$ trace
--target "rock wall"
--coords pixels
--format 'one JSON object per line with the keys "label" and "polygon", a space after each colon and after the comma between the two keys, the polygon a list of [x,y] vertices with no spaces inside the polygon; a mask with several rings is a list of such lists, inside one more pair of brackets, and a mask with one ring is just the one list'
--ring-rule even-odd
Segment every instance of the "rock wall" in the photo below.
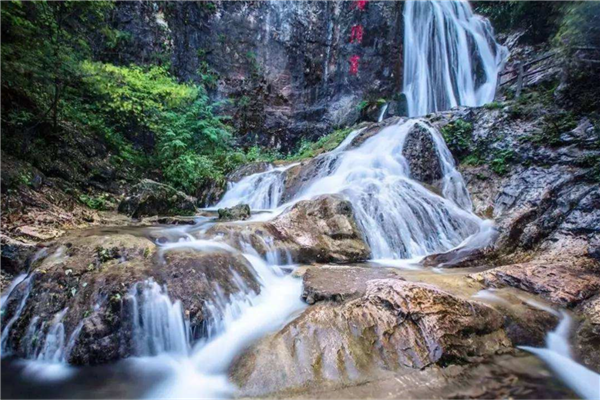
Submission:
{"label": "rock wall", "polygon": [[[128,45],[121,48],[115,62],[153,62],[170,61],[175,74],[182,80],[207,81],[211,95],[216,101],[227,100],[222,111],[230,115],[243,143],[266,145],[286,150],[292,147],[303,137],[313,139],[329,132],[335,127],[355,123],[360,117],[359,102],[366,101],[373,103],[382,98],[388,100],[396,99],[402,88],[402,2],[371,1],[367,2],[338,1],[334,2],[307,1],[171,2],[118,2],[113,17],[113,26],[129,34]],[[159,58],[160,51],[167,55]]]}

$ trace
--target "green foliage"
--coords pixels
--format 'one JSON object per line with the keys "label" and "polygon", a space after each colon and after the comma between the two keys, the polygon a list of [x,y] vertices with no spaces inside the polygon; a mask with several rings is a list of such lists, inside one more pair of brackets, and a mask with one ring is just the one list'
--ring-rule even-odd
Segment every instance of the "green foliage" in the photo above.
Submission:
{"label": "green foliage", "polygon": [[490,165],[491,169],[498,175],[504,175],[508,172],[510,168],[511,162],[515,161],[515,153],[509,149],[504,150],[498,150],[494,152]]}
{"label": "green foliage", "polygon": [[447,145],[450,150],[457,158],[462,159],[469,151],[471,146],[472,140],[473,127],[472,124],[461,119],[459,119],[442,127],[441,132]]}
{"label": "green foliage", "polygon": [[[9,140],[37,147],[39,152],[51,138],[45,136],[26,138],[40,126],[51,123],[57,136],[73,132],[100,137],[107,143],[112,154],[111,161],[118,166],[126,162],[141,171],[158,168],[169,183],[188,192],[194,192],[198,186],[209,180],[222,181],[226,173],[247,159],[245,154],[232,148],[230,130],[224,118],[217,116],[213,109],[220,104],[212,104],[204,87],[215,87],[218,77],[209,68],[203,51],[199,51],[201,85],[177,81],[170,73],[167,65],[121,66],[95,61],[91,43],[101,39],[106,48],[119,48],[131,39],[128,34],[108,29],[106,17],[113,6],[113,2],[41,2],[2,2],[2,116],[3,132],[9,132]],[[108,207],[107,199],[81,195],[79,200],[91,208],[100,209]],[[214,11],[217,7],[212,3],[202,3],[206,11]]]}
{"label": "green foliage", "polygon": [[369,104],[370,103],[366,100],[362,100],[362,101],[358,103],[357,108],[360,112],[361,111],[366,108]]}
{"label": "green foliage", "polygon": [[504,106],[504,104],[499,102],[497,102],[493,101],[495,102],[486,103],[483,107],[488,110],[502,109]]}
{"label": "green foliage", "polygon": [[556,32],[557,32],[563,16],[566,2],[544,2],[542,6],[539,2],[512,0],[504,0],[500,1],[477,1],[473,2],[475,12],[482,14],[489,18],[496,30],[506,32],[521,29],[525,31],[524,39],[531,43],[541,43],[553,37]]}
{"label": "green foliage", "polygon": [[52,121],[55,129],[61,114],[64,94],[77,85],[82,75],[79,65],[81,61],[91,56],[91,46],[89,38],[108,32],[103,18],[114,5],[110,2],[48,2],[44,1],[32,2],[2,2],[2,42],[1,46],[2,60],[2,80],[3,98],[26,99],[28,114],[15,110],[17,105],[2,101],[3,122],[7,128],[28,129],[42,121]]}
{"label": "green foliage", "polygon": [[565,45],[569,47],[578,46],[598,46],[600,43],[600,2],[594,1],[585,1],[581,2],[573,2],[566,5],[564,15],[558,32],[555,39],[557,45]]}
{"label": "green foliage", "polygon": [[313,157],[321,153],[333,150],[352,132],[352,128],[345,128],[336,130],[330,134],[322,137],[314,142],[303,140],[297,152],[287,157],[288,160],[297,161]]}
{"label": "green foliage", "polygon": [[116,204],[112,201],[114,200],[106,193],[98,196],[93,196],[82,194],[79,196],[79,200],[85,205],[90,208],[96,210],[100,210],[104,211],[114,209],[116,208]]}

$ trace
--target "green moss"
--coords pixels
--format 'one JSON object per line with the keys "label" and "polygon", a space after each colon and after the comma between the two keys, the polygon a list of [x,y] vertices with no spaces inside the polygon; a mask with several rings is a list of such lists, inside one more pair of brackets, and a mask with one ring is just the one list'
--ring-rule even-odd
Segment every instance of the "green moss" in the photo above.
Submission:
{"label": "green moss", "polygon": [[472,145],[472,138],[473,128],[472,124],[461,119],[459,119],[442,127],[441,132],[448,147],[453,154],[460,160],[467,156]]}
{"label": "green moss", "polygon": [[91,209],[104,211],[109,210],[116,208],[116,205],[110,195],[105,193],[98,196],[92,196],[84,194],[79,195],[79,201]]}

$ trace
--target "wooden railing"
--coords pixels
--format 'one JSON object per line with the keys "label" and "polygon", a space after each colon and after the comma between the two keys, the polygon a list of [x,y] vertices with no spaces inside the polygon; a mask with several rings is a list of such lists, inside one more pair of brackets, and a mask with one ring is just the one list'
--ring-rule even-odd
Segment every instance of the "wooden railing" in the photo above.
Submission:
{"label": "wooden railing", "polygon": [[[526,63],[516,62],[512,69],[504,71],[499,74],[500,80],[499,86],[504,86],[510,84],[516,80],[517,84],[516,86],[515,97],[519,97],[523,89],[527,84],[527,79],[531,76],[547,70],[558,65],[552,60],[549,65],[545,65],[538,68],[534,67],[543,61],[554,58],[557,54],[556,52],[550,52],[538,58]],[[600,47],[573,47],[570,52],[570,56],[581,62],[595,64],[600,64]]]}
{"label": "wooden railing", "polygon": [[[504,71],[499,74],[500,78],[500,86],[504,86],[517,80],[517,85],[515,93],[515,97],[519,97],[523,87],[527,85],[527,81],[529,77],[554,67],[556,64],[546,65],[536,69],[532,68],[541,62],[552,58],[556,56],[556,52],[552,52],[526,63],[519,62],[515,63],[513,69]],[[509,75],[513,75],[505,80],[502,78]]]}

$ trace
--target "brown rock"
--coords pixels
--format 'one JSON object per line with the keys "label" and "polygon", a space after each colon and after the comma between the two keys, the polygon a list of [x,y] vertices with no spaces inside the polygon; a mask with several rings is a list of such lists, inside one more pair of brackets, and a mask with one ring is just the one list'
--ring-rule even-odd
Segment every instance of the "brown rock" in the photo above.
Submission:
{"label": "brown rock", "polygon": [[303,276],[303,291],[302,298],[309,304],[313,304],[320,301],[335,301],[340,302],[356,298],[365,295],[367,288],[367,283],[372,280],[390,278],[401,279],[394,270],[381,267],[357,267],[328,265],[309,268]]}
{"label": "brown rock", "polygon": [[501,266],[481,273],[471,275],[471,278],[481,282],[487,286],[495,287],[510,286],[532,293],[539,294],[551,302],[563,306],[573,306],[597,293],[600,289],[600,279],[599,266],[592,261],[574,261],[572,263],[564,262],[551,263],[541,262],[533,262]]}
{"label": "brown rock", "polygon": [[498,312],[479,303],[462,300],[431,285],[407,282],[396,278],[369,281],[365,296],[337,306],[332,303],[322,303],[312,307],[278,333],[264,339],[239,358],[230,371],[244,396],[259,396],[278,393],[283,394],[306,389],[317,384],[355,382],[381,369],[394,370],[407,367],[420,369],[435,364],[443,365],[471,360],[501,352],[511,345],[502,328],[502,317]]}
{"label": "brown rock", "polygon": [[297,203],[288,210],[273,220],[266,222],[251,222],[247,224],[218,224],[208,230],[206,236],[213,237],[220,234],[226,236],[230,244],[234,246],[239,246],[242,240],[249,241],[256,250],[263,254],[269,251],[283,253],[289,251],[296,262],[304,263],[321,262],[348,263],[364,261],[370,256],[370,249],[363,239],[354,219],[352,208],[349,202],[333,195],[324,195],[311,200],[302,201]]}
{"label": "brown rock", "polygon": [[583,321],[578,327],[574,336],[574,343],[573,347],[578,359],[584,364],[595,371],[600,371],[600,352],[597,351],[600,347],[600,295],[583,302],[579,308]]}
{"label": "brown rock", "polygon": [[431,185],[435,185],[443,177],[442,170],[435,144],[429,132],[426,128],[416,123],[408,133],[403,148],[403,154],[409,165],[411,177],[416,180]]}
{"label": "brown rock", "polygon": [[137,283],[150,279],[166,287],[172,300],[180,300],[197,338],[203,334],[207,315],[206,304],[216,299],[217,288],[225,296],[241,291],[260,291],[250,264],[243,257],[226,252],[197,252],[190,250],[159,252],[155,244],[148,239],[126,234],[65,238],[48,247],[47,256],[33,265],[34,269],[30,280],[20,285],[7,302],[6,315],[2,316],[3,324],[14,315],[22,299],[27,296],[24,308],[10,331],[9,346],[19,356],[31,355],[31,337],[26,336],[32,326],[50,326],[55,315],[66,309],[63,320],[66,341],[80,328],[68,358],[69,362],[75,364],[96,364],[114,361],[133,354],[130,307],[130,288]]}

